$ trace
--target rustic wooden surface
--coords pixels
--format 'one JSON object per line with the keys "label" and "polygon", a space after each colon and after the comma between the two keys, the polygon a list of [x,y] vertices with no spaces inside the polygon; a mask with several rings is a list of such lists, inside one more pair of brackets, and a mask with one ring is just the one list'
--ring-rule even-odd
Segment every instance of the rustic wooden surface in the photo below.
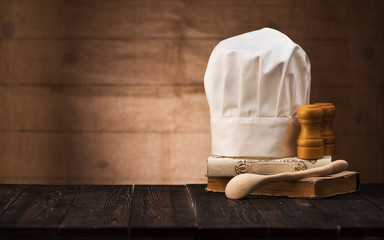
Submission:
{"label": "rustic wooden surface", "polygon": [[228,200],[223,193],[204,192],[205,185],[192,185],[69,185],[65,186],[51,185],[0,185],[0,239],[166,239],[265,239],[269,238],[338,239],[351,238],[380,239],[384,238],[384,211],[383,205],[384,197],[384,184],[363,184],[359,192],[315,200],[254,196],[239,200]]}
{"label": "rustic wooden surface", "polygon": [[351,170],[360,171],[362,182],[384,182],[383,140],[384,114],[384,2],[379,0],[358,1],[277,0],[219,0],[203,1],[166,0],[160,2],[153,0],[114,0],[106,2],[101,0],[15,0],[0,2],[0,133],[0,183],[83,184],[100,184],[205,183],[206,159],[210,153],[210,137],[209,114],[203,86],[204,72],[212,49],[222,39],[268,26],[282,31],[303,47],[309,56],[312,66],[311,102],[333,102],[338,107],[334,125],[338,158],[348,159]]}
{"label": "rustic wooden surface", "polygon": [[304,199],[271,198],[254,197],[250,199],[250,201],[261,215],[268,229],[270,237],[282,238],[293,235],[304,236],[311,238],[331,238],[338,235],[334,222],[330,222],[326,216],[312,205],[308,200]]}
{"label": "rustic wooden surface", "polygon": [[201,237],[204,238],[211,239],[218,238],[216,239],[250,236],[256,236],[267,237],[267,232],[263,220],[256,210],[252,206],[248,201],[227,200],[224,193],[206,193],[202,185],[188,185],[188,189],[190,193],[192,204],[195,209],[198,223],[200,227]]}
{"label": "rustic wooden surface", "polygon": [[[184,186],[171,186],[157,185],[153,186],[145,185],[135,185],[134,196],[131,209],[130,229],[132,238],[161,236],[168,237],[182,237],[186,236],[193,237],[198,237],[198,227],[193,208],[188,200],[189,196],[187,188]],[[150,231],[147,229],[153,229]]]}

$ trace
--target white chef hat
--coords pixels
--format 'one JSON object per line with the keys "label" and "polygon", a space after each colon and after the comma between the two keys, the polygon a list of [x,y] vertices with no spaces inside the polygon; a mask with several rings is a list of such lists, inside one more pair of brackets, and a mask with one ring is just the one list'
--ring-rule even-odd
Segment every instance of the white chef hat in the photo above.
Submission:
{"label": "white chef hat", "polygon": [[309,104],[310,88],[310,62],[304,50],[285,35],[276,30],[268,28],[247,33],[221,41],[215,48],[210,57],[204,79],[204,84],[211,115],[211,127],[212,155],[239,157],[251,157],[276,158],[292,156],[296,156],[296,143],[299,132],[299,125],[296,113],[300,105]]}

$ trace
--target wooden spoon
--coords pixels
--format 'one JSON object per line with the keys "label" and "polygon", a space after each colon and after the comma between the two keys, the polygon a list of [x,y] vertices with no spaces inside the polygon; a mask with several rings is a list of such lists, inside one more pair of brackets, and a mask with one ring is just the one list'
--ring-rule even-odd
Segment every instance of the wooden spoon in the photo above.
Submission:
{"label": "wooden spoon", "polygon": [[308,177],[322,176],[334,174],[341,172],[347,169],[348,163],[344,160],[338,160],[331,163],[321,167],[305,170],[297,172],[287,172],[271,175],[267,175],[251,174],[249,173],[236,176],[229,181],[226,187],[225,192],[226,196],[231,199],[239,199],[245,197],[252,192],[261,187],[267,184],[275,182],[290,181]]}

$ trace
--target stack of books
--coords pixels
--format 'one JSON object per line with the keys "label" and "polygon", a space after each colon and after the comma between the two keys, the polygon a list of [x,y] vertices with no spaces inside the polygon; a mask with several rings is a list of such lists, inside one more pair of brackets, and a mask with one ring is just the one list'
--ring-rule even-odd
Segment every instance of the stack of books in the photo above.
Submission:
{"label": "stack of books", "polygon": [[[207,159],[207,169],[208,183],[205,191],[218,192],[224,192],[226,185],[231,178],[239,174],[247,173],[266,174],[275,174],[283,172],[291,172],[300,171],[316,167],[324,166],[333,160],[328,156],[318,160],[313,161],[296,158],[270,159],[233,158],[229,158],[212,156]],[[341,194],[354,192],[359,189],[359,173],[351,171],[346,171],[332,175],[320,177],[314,177],[306,178],[294,181],[273,183],[264,186],[251,193],[253,195],[279,196],[302,198],[322,198]]]}

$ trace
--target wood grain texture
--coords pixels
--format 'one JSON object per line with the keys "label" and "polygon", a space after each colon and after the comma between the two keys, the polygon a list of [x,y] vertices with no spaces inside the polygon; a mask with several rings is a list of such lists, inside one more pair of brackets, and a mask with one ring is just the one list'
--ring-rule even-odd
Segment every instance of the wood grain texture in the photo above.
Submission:
{"label": "wood grain texture", "polygon": [[[296,38],[314,38],[318,39],[331,38],[341,39],[350,38],[356,39],[370,38],[383,39],[383,29],[376,31],[365,26],[375,25],[383,21],[384,4],[378,0],[371,0],[367,2],[355,1],[304,1],[284,0],[260,1],[244,0],[240,2],[235,0],[193,1],[174,1],[170,0],[159,2],[152,0],[141,1],[137,0],[133,1],[114,0],[109,2],[84,0],[80,1],[64,1],[60,0],[52,1],[40,0],[28,1],[19,0],[15,1],[2,1],[0,6],[1,12],[2,38],[100,38],[159,37],[163,38],[198,37],[204,38],[221,37],[228,37],[266,26],[274,27]],[[358,16],[365,16],[364,20]]]}
{"label": "wood grain texture", "polygon": [[27,187],[27,185],[1,185],[0,192],[0,218],[6,210],[20,197],[23,192]]}
{"label": "wood grain texture", "polygon": [[364,134],[342,133],[336,133],[336,154],[335,159],[345,159],[348,161],[349,165],[348,169],[353,169],[359,171],[362,182],[371,183],[384,182],[383,169],[383,161],[379,160],[383,158],[382,144],[383,142],[383,134],[368,133]]}
{"label": "wood grain texture", "polygon": [[[110,186],[100,185],[84,186],[0,185],[0,192],[10,196],[19,195],[0,216],[0,239],[196,239],[242,239],[280,239],[284,238],[295,239],[299,238],[308,239],[342,239],[349,238],[380,239],[384,237],[382,218],[384,214],[380,203],[372,200],[382,197],[383,184],[362,185],[361,192],[318,200],[266,197],[253,197],[242,200],[227,200],[223,194],[204,192],[205,185],[191,185],[187,186],[175,185],[136,185],[133,194],[131,186]],[[211,226],[211,235],[207,235],[207,225]],[[1,195],[0,203],[4,204],[4,199]]]}
{"label": "wood grain texture", "polygon": [[129,186],[82,186],[72,203],[67,213],[60,224],[59,228],[65,237],[112,237],[127,237],[129,236],[127,227],[129,220],[132,195],[132,186],[128,185]]}
{"label": "wood grain texture", "polygon": [[193,238],[197,237],[198,233],[197,223],[195,217],[195,213],[190,201],[189,195],[186,186],[161,186],[135,185],[130,222],[131,235],[133,238],[161,236],[166,237]]}
{"label": "wood grain texture", "polygon": [[[197,85],[202,86],[209,55],[215,46],[223,38],[211,39],[190,39],[135,39],[115,40],[89,39],[85,40],[67,39],[0,40],[0,49],[2,53],[0,57],[0,84],[13,85],[17,84],[38,85],[102,85]],[[368,39],[364,41],[352,40],[339,41],[329,40],[304,39],[297,41],[307,53],[310,59],[312,67],[312,85],[317,86],[367,86],[376,87],[381,85],[384,75],[383,71],[378,71],[384,64],[383,52],[384,48],[382,41]]]}
{"label": "wood grain texture", "polygon": [[[209,114],[203,88],[203,78],[210,53],[216,44],[222,39],[268,26],[280,30],[302,46],[308,55],[312,66],[311,102],[334,102],[337,110],[334,126],[337,140],[337,157],[348,160],[352,170],[361,172],[362,182],[384,182],[383,150],[384,110],[383,86],[384,74],[384,2],[379,0],[357,1],[274,0],[270,1],[234,0],[187,1],[181,0],[154,1],[92,0],[67,1],[61,0],[0,1],[0,99],[2,106],[0,113],[0,154],[5,160],[0,162],[0,182],[5,183],[177,183],[204,182],[205,161],[210,152],[209,133]],[[191,174],[185,174],[182,169],[188,169]],[[368,162],[377,167],[372,168]]]}
{"label": "wood grain texture", "polygon": [[361,195],[377,206],[384,210],[384,189],[382,186],[381,188],[379,184],[363,184],[365,185],[361,185],[361,191],[358,193]]}
{"label": "wood grain texture", "polygon": [[86,86],[78,87],[64,86],[30,87],[0,87],[0,100],[4,103],[4,107],[0,114],[0,126],[2,131],[8,130],[59,131],[122,131],[151,133],[156,132],[210,133],[209,111],[205,96],[203,86],[112,86],[108,87],[98,86]]}
{"label": "wood grain texture", "polygon": [[141,39],[109,40],[89,39],[85,40],[67,39],[38,39],[34,40],[6,40],[0,41],[0,64],[1,84],[66,85],[120,85],[198,85],[202,86],[204,74],[210,53],[219,40],[204,39],[200,40],[188,39]]}
{"label": "wood grain texture", "polygon": [[[4,161],[0,171],[3,176],[14,176],[33,177],[33,175],[25,176],[23,172],[33,173],[41,177],[51,174],[61,178],[70,177],[74,180],[63,180],[54,183],[76,183],[76,178],[84,184],[108,182],[116,185],[121,177],[121,183],[127,183],[128,179],[137,183],[151,183],[143,177],[161,164],[162,171],[152,176],[154,181],[172,181],[167,171],[175,171],[172,177],[180,184],[183,178],[187,181],[205,182],[205,161],[210,152],[209,113],[203,89],[191,86],[179,87],[164,86],[160,87],[100,87],[29,87],[0,87],[0,97],[5,104],[4,111],[0,112],[0,122],[4,132],[0,133],[3,143],[0,147],[4,157],[8,162]],[[383,182],[383,163],[377,159],[382,159],[382,115],[377,115],[374,109],[383,105],[376,100],[382,96],[382,89],[378,88],[337,88],[314,88],[313,102],[329,100],[338,106],[334,124],[337,142],[337,157],[349,161],[350,168],[361,173],[363,182]],[[147,166],[145,171],[138,163],[156,159],[155,166]],[[196,172],[187,177],[182,171],[187,166]],[[377,167],[373,168],[360,159],[369,159],[375,163]],[[127,173],[136,168],[143,169],[132,174]],[[92,171],[97,172],[100,180],[96,180]],[[318,89],[326,91],[318,97]],[[131,178],[123,178],[124,175],[132,176]],[[156,161],[165,161],[167,165]],[[31,166],[24,170],[22,166]]]}
{"label": "wood grain texture", "polygon": [[324,214],[306,199],[293,199],[269,197],[270,198],[262,197],[255,197],[253,196],[248,198],[263,219],[268,229],[269,237],[274,238],[283,238],[287,236],[305,238],[336,238],[338,235],[337,227],[335,223],[331,222]]}
{"label": "wood grain texture", "polygon": [[66,214],[72,201],[74,198],[79,188],[78,186],[47,186],[43,187],[39,186],[30,186],[25,189],[17,200],[11,205],[8,208],[0,218],[0,235],[6,238],[10,236],[16,236],[20,238],[38,238],[43,231],[46,238],[53,238],[60,237],[61,233],[58,231],[58,227]]}
{"label": "wood grain texture", "polygon": [[367,38],[363,40],[357,40],[346,38],[343,40],[315,40],[309,41],[305,40],[296,41],[307,53],[311,63],[312,87],[312,92],[318,91],[322,94],[323,92],[317,87],[338,88],[348,88],[355,87],[359,88],[366,87],[382,87],[382,80],[384,77],[384,71],[379,67],[384,65],[384,44],[381,40],[371,39]]}
{"label": "wood grain texture", "polygon": [[24,225],[22,226],[41,227],[57,227],[64,217],[68,210],[69,206],[74,198],[79,188],[78,186],[47,186],[43,188],[38,186],[30,186],[24,190],[22,194],[7,210],[0,218],[0,222],[2,226],[9,226],[14,227]]}
{"label": "wood grain texture", "polygon": [[[203,87],[199,86],[114,86],[107,87],[93,86],[72,87],[68,86],[47,86],[43,87],[25,86],[15,86],[13,87],[0,87],[0,98],[4,105],[3,109],[0,113],[0,122],[1,130],[9,130],[18,131],[23,130],[46,131],[127,131],[150,132],[181,132],[210,133],[209,110]],[[312,87],[312,102],[319,102],[327,100],[334,103],[338,107],[334,122],[334,128],[336,133],[361,133],[380,134],[383,130],[382,123],[384,116],[378,114],[373,110],[383,107],[383,103],[378,101],[383,95],[383,89],[374,87],[366,88],[353,87],[349,88],[327,87]]]}
{"label": "wood grain texture", "polygon": [[[369,202],[357,193],[353,193],[346,195],[336,196],[328,199],[314,200],[309,201],[324,214],[328,217],[329,221],[337,223],[340,229],[340,238],[359,237],[361,238],[372,234],[378,237],[384,237],[384,222],[382,217],[384,213],[382,209]],[[359,229],[357,232],[357,225]]]}
{"label": "wood grain texture", "polygon": [[31,183],[70,184],[117,184],[140,183],[153,184],[161,182],[166,183],[183,183],[187,182],[194,183],[198,182],[202,183],[206,182],[205,174],[206,170],[205,161],[210,151],[209,134],[199,133],[180,134],[176,133],[160,133],[100,132],[28,132],[0,133],[1,138],[0,151],[2,155],[2,161],[0,161],[1,177],[2,182],[22,183],[27,182]]}
{"label": "wood grain texture", "polygon": [[256,236],[259,237],[266,237],[267,233],[263,219],[247,199],[239,200],[233,200],[227,199],[223,193],[209,193],[205,192],[205,185],[200,185],[192,184],[187,186],[196,212],[196,216],[200,229],[200,234],[203,239],[224,239],[222,238],[232,239],[251,238]]}
{"label": "wood grain texture", "polygon": [[78,189],[78,186],[47,186],[45,189],[38,186],[29,186],[23,193],[7,210],[1,217],[0,220],[2,226],[11,226],[15,227],[21,225],[26,226],[47,227],[58,226],[65,214]]}

